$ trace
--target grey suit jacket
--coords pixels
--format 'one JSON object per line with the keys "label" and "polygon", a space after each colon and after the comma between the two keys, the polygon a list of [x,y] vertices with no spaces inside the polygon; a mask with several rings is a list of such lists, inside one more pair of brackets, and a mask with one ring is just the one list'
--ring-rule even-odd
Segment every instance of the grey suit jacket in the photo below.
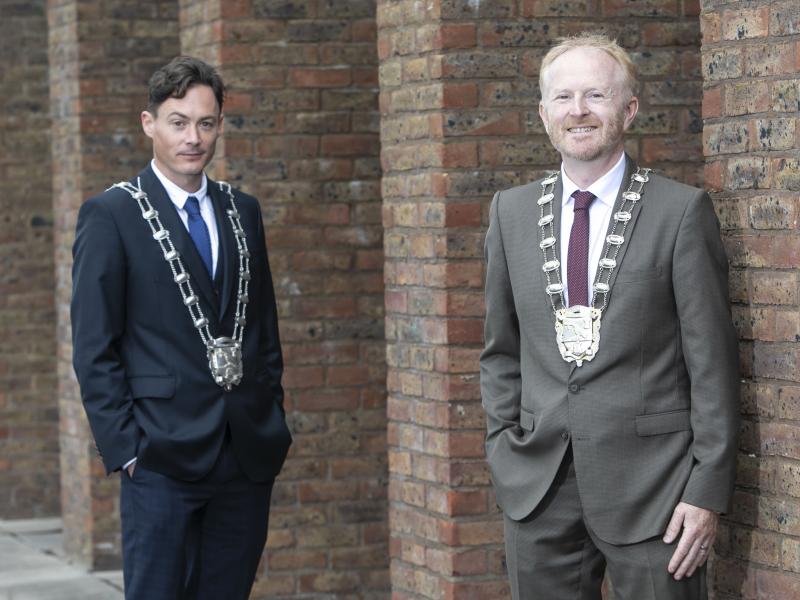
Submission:
{"label": "grey suit jacket", "polygon": [[[484,250],[487,261],[485,347],[480,359],[482,398],[488,425],[486,450],[500,506],[510,518],[520,520],[530,514],[544,497],[571,441],[581,500],[589,527],[603,540],[616,544],[634,543],[663,533],[675,506],[681,501],[723,513],[729,509],[733,490],[738,422],[738,341],[732,325],[727,288],[727,264],[712,203],[706,193],[652,173],[627,229],[626,239],[610,282],[612,287],[602,321],[598,355],[580,367],[564,362],[557,349],[553,310],[546,292],[538,221],[541,186],[539,181],[495,194]],[[562,185],[559,178],[554,199],[555,231],[560,231]],[[629,157],[626,173],[615,207],[616,212],[635,166]]]}

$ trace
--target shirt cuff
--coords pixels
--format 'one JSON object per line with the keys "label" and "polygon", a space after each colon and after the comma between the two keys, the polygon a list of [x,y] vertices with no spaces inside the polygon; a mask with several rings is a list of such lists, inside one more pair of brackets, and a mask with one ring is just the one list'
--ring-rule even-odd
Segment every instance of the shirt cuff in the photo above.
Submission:
{"label": "shirt cuff", "polygon": [[134,458],[130,460],[123,465],[122,469],[126,469],[131,465],[137,461],[137,457],[134,457]]}

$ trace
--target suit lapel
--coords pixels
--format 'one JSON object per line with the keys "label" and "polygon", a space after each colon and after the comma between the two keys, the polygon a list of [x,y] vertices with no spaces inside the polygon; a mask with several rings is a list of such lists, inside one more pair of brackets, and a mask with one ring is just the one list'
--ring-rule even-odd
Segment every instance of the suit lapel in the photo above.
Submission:
{"label": "suit lapel", "polygon": [[[621,246],[616,258],[617,263],[616,268],[612,271],[609,281],[610,289],[608,300],[610,303],[613,293],[614,283],[619,272],[624,258],[630,245],[630,240],[641,210],[640,206],[643,201],[647,201],[647,184],[645,184],[642,200],[636,204],[631,211],[632,215],[631,219],[628,223],[625,233],[625,243]],[[608,225],[607,234],[610,234],[614,226],[614,214],[622,209],[623,201],[622,194],[628,189],[632,174],[636,171],[637,167],[636,163],[626,154],[626,167],[624,176],[614,204],[614,208]]]}
{"label": "suit lapel", "polygon": [[218,258],[219,266],[222,266],[222,283],[219,310],[221,320],[228,308],[232,295],[234,283],[234,276],[238,271],[238,265],[234,264],[234,260],[238,255],[232,229],[226,211],[230,206],[230,201],[228,195],[222,191],[217,183],[208,179],[208,192],[214,208],[217,223],[218,235],[220,242]]}
{"label": "suit lapel", "polygon": [[140,175],[143,190],[147,193],[151,203],[158,212],[162,224],[170,233],[170,239],[181,257],[185,266],[191,277],[192,287],[203,296],[217,318],[217,300],[209,274],[195,245],[178,213],[176,208],[149,165]]}
{"label": "suit lapel", "polygon": [[[532,224],[532,229],[537,232],[534,238],[536,240],[534,251],[537,258],[535,262],[541,281],[542,296],[546,304],[548,311],[552,313],[552,306],[549,295],[543,292],[547,285],[547,277],[542,268],[544,260],[542,251],[538,244],[541,239],[541,228],[538,223],[542,211],[537,203],[542,194],[542,189],[540,184],[535,191],[535,196],[532,200],[532,214],[534,218]],[[559,172],[559,176],[553,188],[552,212],[554,216],[553,225],[553,229],[557,242],[553,249],[557,260],[561,260],[560,253],[561,223],[562,205],[563,183]]]}

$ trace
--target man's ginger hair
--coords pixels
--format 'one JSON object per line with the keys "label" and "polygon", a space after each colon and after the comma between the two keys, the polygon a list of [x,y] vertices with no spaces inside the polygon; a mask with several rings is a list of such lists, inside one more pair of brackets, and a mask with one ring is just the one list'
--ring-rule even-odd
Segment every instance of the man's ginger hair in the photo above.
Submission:
{"label": "man's ginger hair", "polygon": [[541,64],[539,78],[540,94],[544,100],[544,84],[546,71],[555,59],[569,51],[578,48],[593,48],[604,51],[621,67],[623,75],[623,89],[624,99],[627,103],[635,94],[637,85],[637,69],[626,50],[621,47],[616,40],[601,33],[584,32],[578,35],[561,39],[558,44],[551,48],[544,57]]}

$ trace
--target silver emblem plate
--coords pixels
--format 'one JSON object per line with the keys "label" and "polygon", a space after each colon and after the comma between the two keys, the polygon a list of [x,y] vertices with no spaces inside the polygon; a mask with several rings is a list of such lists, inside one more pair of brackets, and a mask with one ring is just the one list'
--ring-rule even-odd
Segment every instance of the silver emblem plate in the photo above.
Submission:
{"label": "silver emblem plate", "polygon": [[234,385],[238,385],[242,378],[243,371],[241,347],[239,343],[230,337],[221,337],[212,340],[207,350],[210,371],[216,383],[230,391]]}
{"label": "silver emblem plate", "polygon": [[562,357],[567,362],[575,362],[580,367],[584,361],[589,361],[593,359],[599,349],[599,332],[601,324],[601,310],[594,308],[579,305],[557,310],[555,326],[557,337],[557,344]]}

